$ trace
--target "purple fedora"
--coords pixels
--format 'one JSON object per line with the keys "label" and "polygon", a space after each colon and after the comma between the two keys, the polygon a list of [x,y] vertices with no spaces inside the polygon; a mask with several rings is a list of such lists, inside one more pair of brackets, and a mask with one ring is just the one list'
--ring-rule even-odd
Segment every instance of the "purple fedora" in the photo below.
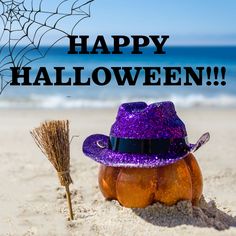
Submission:
{"label": "purple fedora", "polygon": [[83,153],[96,161],[107,166],[122,167],[142,167],[151,168],[171,164],[187,156],[190,152],[194,152],[204,144],[209,141],[210,136],[209,133],[204,133],[195,144],[189,144],[187,137],[186,129],[184,124],[177,115],[175,109],[174,104],[168,101],[166,102],[160,102],[148,105],[143,102],[126,103],[121,105],[118,112],[115,123],[111,126],[110,137],[102,134],[95,134],[87,137],[83,144]]}

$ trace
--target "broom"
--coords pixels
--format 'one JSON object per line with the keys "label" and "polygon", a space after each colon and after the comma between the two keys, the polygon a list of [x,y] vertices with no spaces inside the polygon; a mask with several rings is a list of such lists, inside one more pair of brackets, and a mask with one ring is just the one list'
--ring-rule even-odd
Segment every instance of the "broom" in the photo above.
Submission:
{"label": "broom", "polygon": [[47,121],[41,124],[40,127],[34,129],[31,134],[34,139],[36,143],[43,153],[48,159],[56,169],[61,185],[65,187],[66,194],[68,205],[69,210],[70,220],[73,220],[73,213],[70,193],[69,186],[72,182],[69,169],[70,165],[70,153],[69,130],[69,120],[54,120],[52,121]]}

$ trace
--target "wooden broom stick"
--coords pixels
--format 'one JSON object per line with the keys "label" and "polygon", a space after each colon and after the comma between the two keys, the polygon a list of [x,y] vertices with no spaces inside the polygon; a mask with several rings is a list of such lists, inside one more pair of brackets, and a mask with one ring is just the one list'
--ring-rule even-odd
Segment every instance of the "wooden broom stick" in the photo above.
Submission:
{"label": "wooden broom stick", "polygon": [[69,211],[70,220],[74,220],[69,185],[73,182],[70,175],[70,153],[69,130],[69,120],[63,120],[62,121],[56,120],[52,121],[47,121],[41,124],[40,127],[34,129],[31,134],[39,148],[52,164],[56,170],[58,174],[59,180],[62,186],[66,187],[65,188]]}

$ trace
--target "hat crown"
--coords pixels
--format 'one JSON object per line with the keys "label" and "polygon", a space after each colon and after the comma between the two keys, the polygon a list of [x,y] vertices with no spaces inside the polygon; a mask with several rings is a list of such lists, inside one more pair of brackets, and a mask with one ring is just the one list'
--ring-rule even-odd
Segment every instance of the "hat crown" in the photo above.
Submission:
{"label": "hat crown", "polygon": [[177,115],[175,109],[174,104],[169,101],[161,102],[155,103],[148,105],[143,102],[125,103],[120,106],[118,112],[115,123],[112,125],[110,133],[111,136],[124,138],[143,139],[168,138],[182,138],[187,136],[186,129],[184,124]]}

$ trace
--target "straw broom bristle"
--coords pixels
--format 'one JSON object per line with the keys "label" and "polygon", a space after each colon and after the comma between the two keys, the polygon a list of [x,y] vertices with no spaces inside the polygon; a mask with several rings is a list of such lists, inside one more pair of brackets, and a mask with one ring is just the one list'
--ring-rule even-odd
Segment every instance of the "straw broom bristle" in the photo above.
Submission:
{"label": "straw broom bristle", "polygon": [[36,143],[43,153],[45,155],[55,168],[58,174],[59,179],[62,186],[65,186],[66,189],[71,219],[73,219],[73,215],[71,205],[70,195],[69,190],[69,186],[72,182],[69,170],[70,166],[70,153],[69,130],[69,120],[56,121],[47,121],[41,124],[40,127],[34,129],[31,133]]}

